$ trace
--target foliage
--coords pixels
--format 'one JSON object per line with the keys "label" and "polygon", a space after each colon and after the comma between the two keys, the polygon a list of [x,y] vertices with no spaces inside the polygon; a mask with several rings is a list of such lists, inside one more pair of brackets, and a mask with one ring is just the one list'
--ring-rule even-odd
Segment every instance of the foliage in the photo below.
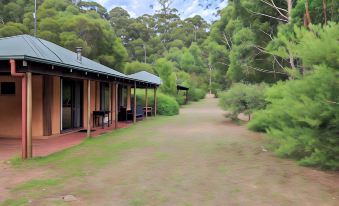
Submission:
{"label": "foliage", "polygon": [[[179,114],[179,105],[175,98],[171,96],[167,95],[163,93],[157,92],[157,114],[166,116],[170,116]],[[143,103],[141,104],[144,105],[145,105],[145,97],[144,92],[141,93],[137,92],[137,102]],[[148,98],[148,106],[154,108],[154,97],[153,95],[149,95]]]}
{"label": "foliage", "polygon": [[157,60],[156,65],[156,70],[163,82],[161,86],[160,87],[160,91],[161,91],[166,94],[168,94],[174,96],[176,93],[176,76],[174,72],[174,67],[173,63],[169,61],[164,58],[161,58]]}
{"label": "foliage", "polygon": [[337,89],[339,85],[338,79],[339,75],[338,70],[333,69],[323,66],[317,66],[315,72],[301,80],[297,80],[279,83],[268,90],[267,99],[270,103],[266,110],[255,113],[253,121],[249,124],[249,128],[258,131],[267,131],[273,150],[280,156],[296,158],[304,165],[315,165],[324,168],[339,169],[339,140],[338,135],[339,131],[338,127],[339,121],[339,93]]}
{"label": "foliage", "polygon": [[179,93],[176,97],[176,101],[177,101],[179,105],[184,105],[186,102],[186,97],[182,94]]}
{"label": "foliage", "polygon": [[151,65],[149,64],[142,63],[137,61],[135,61],[133,62],[127,63],[125,66],[124,73],[127,74],[131,74],[136,73],[141,71],[145,71],[151,73],[155,74],[154,73],[154,71]]}
{"label": "foliage", "polygon": [[[326,21],[330,21],[337,22],[339,21],[339,17],[338,12],[334,12],[339,10],[339,2],[337,1],[329,1],[327,2],[323,0],[309,0],[309,7],[311,20],[312,24],[318,24],[325,23],[324,10],[323,5],[324,1],[326,6],[325,12],[326,10]],[[298,0],[300,1],[296,1],[296,3],[294,7],[292,15],[293,23],[299,26],[303,25],[304,21],[306,7],[305,9],[305,0]]]}
{"label": "foliage", "polygon": [[189,88],[188,95],[188,100],[191,101],[199,101],[199,100],[204,98],[207,92],[207,87],[206,83],[202,83],[198,84],[198,82],[204,82],[200,79],[199,78],[200,76],[192,74],[191,75],[185,72],[179,72],[181,73],[177,73],[177,81],[180,85],[185,86]]}
{"label": "foliage", "polygon": [[[279,156],[290,157],[299,160],[301,164],[317,166],[328,169],[339,169],[339,150],[338,145],[339,141],[338,136],[339,110],[338,106],[339,98],[339,94],[337,89],[339,85],[338,76],[339,76],[338,69],[339,63],[336,54],[331,53],[338,51],[339,47],[336,43],[338,39],[337,31],[339,26],[335,23],[330,23],[325,26],[320,26],[310,25],[308,30],[301,28],[295,27],[294,32],[293,42],[287,42],[277,51],[276,55],[283,55],[287,51],[293,52],[294,56],[299,60],[300,67],[304,70],[303,75],[298,74],[297,79],[279,83],[268,90],[266,99],[270,103],[266,109],[255,113],[253,121],[249,124],[249,128],[258,131],[266,131],[271,141],[271,147]],[[278,34],[278,40],[284,40],[286,33]]]}
{"label": "foliage", "polygon": [[264,94],[267,87],[264,83],[256,85],[252,84],[235,83],[237,84],[233,84],[231,88],[225,92],[220,94],[219,105],[225,110],[230,112],[229,116],[233,119],[237,119],[237,116],[242,113],[249,115],[249,118],[254,111],[265,108],[266,103]]}
{"label": "foliage", "polygon": [[312,70],[313,65],[319,65],[321,62],[333,68],[339,65],[339,61],[337,55],[339,52],[339,48],[337,45],[339,38],[339,27],[337,23],[330,22],[327,26],[315,25],[310,25],[309,29],[304,28],[295,26],[292,31],[288,31],[286,27],[281,27],[277,36],[267,47],[268,51],[274,55],[278,56],[282,58],[288,58],[289,53],[290,54],[301,59],[299,63],[300,72],[289,70],[290,75],[295,78],[300,78],[302,73]]}
{"label": "foliage", "polygon": [[[262,109],[254,114],[254,120],[248,124],[250,128],[259,131],[267,131],[272,143],[273,150],[279,155],[298,159],[304,165],[317,165],[324,168],[338,169],[339,162],[338,158],[338,128],[338,94],[335,90],[338,86],[338,75],[337,70],[339,65],[338,58],[339,49],[338,42],[339,31],[338,24],[339,16],[337,12],[339,5],[337,1],[310,0],[288,1],[233,0],[220,12],[220,19],[212,25],[210,35],[203,45],[208,52],[208,61],[214,82],[213,91],[226,89],[232,85],[231,89],[221,95],[220,105],[225,109],[231,110],[231,116],[236,117],[239,112],[249,113],[247,109],[249,104],[257,105]],[[258,89],[248,90],[252,87],[237,82],[253,83],[262,82],[275,83],[267,92],[265,97],[263,90]],[[248,94],[260,100],[247,98]],[[266,103],[270,104],[265,108]]]}
{"label": "foliage", "polygon": [[[226,89],[234,82],[248,82],[252,83],[265,82],[273,82],[286,78],[286,74],[282,74],[282,68],[273,63],[275,61],[273,57],[265,52],[264,49],[269,43],[272,37],[276,34],[279,23],[274,17],[278,18],[280,15],[274,8],[264,3],[260,0],[238,0],[236,1],[229,1],[228,5],[220,11],[220,19],[212,25],[210,35],[204,44],[205,47],[208,52],[209,65],[213,72],[213,80],[220,89]],[[286,8],[286,1],[275,1],[275,5],[281,8]],[[268,17],[273,15],[273,18]]]}
{"label": "foliage", "polygon": [[170,116],[179,114],[179,105],[176,100],[176,99],[170,96],[163,94],[159,93],[157,96],[157,113],[161,115],[163,115]]}
{"label": "foliage", "polygon": [[[109,22],[104,19],[107,13],[102,6],[94,2],[82,2],[78,5],[73,5],[69,0],[46,0],[42,1],[37,1],[38,5],[37,18],[37,36],[53,42],[74,51],[76,46],[82,46],[84,55],[114,69],[121,71],[127,59],[127,52],[125,48],[110,26]],[[0,18],[3,18],[4,24],[0,24],[0,37],[11,36],[21,34],[33,34],[33,22],[32,13],[34,10],[34,1],[21,0],[23,1],[7,2],[1,3],[0,8],[1,13]],[[7,10],[9,6],[11,9]]]}
{"label": "foliage", "polygon": [[193,41],[199,44],[199,45],[206,39],[208,34],[207,29],[209,25],[201,16],[197,15],[193,17],[182,20],[179,15],[177,10],[170,7],[170,3],[165,6],[160,8],[162,9],[155,11],[154,15],[146,14],[136,18],[132,18],[127,11],[120,7],[113,8],[108,14],[108,18],[113,28],[116,32],[117,36],[121,38],[128,51],[130,60],[133,61],[141,61],[149,63],[154,63],[159,57],[163,57],[164,53],[168,52],[170,49],[175,47],[181,49],[185,47],[190,47]]}
{"label": "foliage", "polygon": [[194,88],[194,87],[190,89],[188,95],[189,100],[194,101],[199,101],[199,100],[204,98],[206,94],[206,91],[202,89],[198,88]]}

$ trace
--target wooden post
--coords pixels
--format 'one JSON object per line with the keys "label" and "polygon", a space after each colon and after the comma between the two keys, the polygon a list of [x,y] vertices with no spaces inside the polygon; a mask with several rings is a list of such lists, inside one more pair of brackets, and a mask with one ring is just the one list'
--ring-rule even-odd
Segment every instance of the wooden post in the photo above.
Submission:
{"label": "wooden post", "polygon": [[114,94],[115,90],[114,89],[114,85],[113,83],[108,85],[110,85],[110,96],[111,94],[110,103],[110,109],[111,113],[110,114],[111,123],[113,126],[113,121],[114,115],[113,117],[114,113],[113,115],[115,108],[115,106],[114,97],[115,99]]}
{"label": "wooden post", "polygon": [[147,120],[148,114],[148,92],[147,94],[148,91],[146,86],[145,93],[145,108],[146,106],[145,110],[146,112],[145,117]]}
{"label": "wooden post", "polygon": [[134,106],[133,111],[134,109],[133,116],[133,122],[136,123],[136,82],[134,82]]}
{"label": "wooden post", "polygon": [[188,90],[186,90],[185,100],[185,104],[187,104],[188,100]]}
{"label": "wooden post", "polygon": [[117,130],[118,126],[118,114],[119,110],[118,105],[118,84],[115,84],[115,127]]}
{"label": "wooden post", "polygon": [[156,97],[157,87],[154,87],[154,116],[158,115],[157,114],[157,102]]}
{"label": "wooden post", "polygon": [[87,82],[87,137],[90,137],[91,135],[91,127],[90,123],[91,117],[90,113],[91,109],[91,95],[90,97],[91,93],[91,82],[89,79]]}
{"label": "wooden post", "polygon": [[32,158],[32,74],[31,72],[27,72],[27,154],[28,158]]}

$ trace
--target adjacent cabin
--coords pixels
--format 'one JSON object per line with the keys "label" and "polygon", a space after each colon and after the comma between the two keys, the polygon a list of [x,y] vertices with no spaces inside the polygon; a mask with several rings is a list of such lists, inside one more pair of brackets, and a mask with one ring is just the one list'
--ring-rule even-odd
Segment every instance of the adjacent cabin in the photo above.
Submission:
{"label": "adjacent cabin", "polygon": [[[21,138],[22,150],[22,158],[32,158],[32,139],[53,137],[67,133],[76,132],[80,130],[87,132],[87,136],[91,136],[91,131],[104,127],[117,128],[118,121],[129,121],[136,122],[138,117],[143,116],[156,115],[156,92],[161,82],[160,78],[147,72],[141,72],[131,75],[126,75],[98,63],[82,56],[80,47],[76,48],[76,53],[48,41],[27,35],[0,38],[0,138]],[[131,98],[132,89],[136,95],[136,88],[145,88],[146,100],[146,105],[137,104],[135,95]],[[147,107],[147,90],[152,90],[155,97],[154,108]]]}

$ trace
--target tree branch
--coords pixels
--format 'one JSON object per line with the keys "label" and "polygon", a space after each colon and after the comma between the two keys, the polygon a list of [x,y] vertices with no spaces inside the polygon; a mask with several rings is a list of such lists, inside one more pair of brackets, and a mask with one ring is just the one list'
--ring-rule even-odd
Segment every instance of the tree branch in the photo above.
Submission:
{"label": "tree branch", "polygon": [[276,17],[261,13],[252,11],[253,10],[247,9],[245,9],[251,13],[258,15],[269,17],[273,19],[280,20],[278,21],[288,22],[288,20]]}
{"label": "tree branch", "polygon": [[[254,45],[252,46],[256,48],[263,53],[269,54],[272,55],[272,56],[282,70],[286,70],[285,69],[278,60],[276,56],[266,51],[265,50],[264,48],[256,45]],[[295,67],[294,68],[295,70]]]}
{"label": "tree branch", "polygon": [[287,19],[289,18],[284,14],[282,14],[280,10],[287,12],[289,12],[287,10],[276,6],[273,0],[271,0],[272,4],[270,4],[270,3],[263,0],[259,0],[262,2],[270,6],[275,9],[276,9],[277,12],[282,16]]}
{"label": "tree branch", "polygon": [[339,103],[337,102],[326,100],[325,101],[325,102],[333,104],[338,104],[339,106]]}
{"label": "tree branch", "polygon": [[223,33],[223,36],[230,50],[231,50],[231,45],[230,45],[226,35],[224,31]]}
{"label": "tree branch", "polygon": [[273,0],[270,1],[273,3],[266,2],[268,1],[260,0],[262,2],[266,4],[279,10],[281,10],[287,12],[289,12],[287,10],[276,6],[273,1]]}
{"label": "tree branch", "polygon": [[222,64],[226,66],[227,66],[229,65],[223,62],[217,61],[216,63]]}
{"label": "tree branch", "polygon": [[273,40],[273,39],[271,35],[272,34],[269,34],[266,32],[260,29],[259,30],[265,34],[270,37],[271,40]]}
{"label": "tree branch", "polygon": [[247,67],[257,71],[265,73],[278,74],[287,75],[288,77],[288,74],[286,73],[274,71],[266,70],[254,67],[249,65],[244,65]]}

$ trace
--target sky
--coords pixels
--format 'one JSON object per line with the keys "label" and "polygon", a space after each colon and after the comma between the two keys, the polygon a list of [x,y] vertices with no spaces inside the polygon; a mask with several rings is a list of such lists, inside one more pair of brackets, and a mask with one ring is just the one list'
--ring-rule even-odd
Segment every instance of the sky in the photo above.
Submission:
{"label": "sky", "polygon": [[[183,18],[192,17],[198,14],[199,15],[209,22],[210,22],[216,19],[214,15],[216,12],[218,10],[225,7],[227,4],[227,0],[173,0],[173,4],[170,6],[177,9],[182,19]],[[123,8],[123,9],[127,10],[132,17],[136,17],[140,16],[144,14],[152,14],[160,8],[160,7],[156,0],[91,0],[99,3],[105,7],[109,12],[113,8],[118,6]]]}

